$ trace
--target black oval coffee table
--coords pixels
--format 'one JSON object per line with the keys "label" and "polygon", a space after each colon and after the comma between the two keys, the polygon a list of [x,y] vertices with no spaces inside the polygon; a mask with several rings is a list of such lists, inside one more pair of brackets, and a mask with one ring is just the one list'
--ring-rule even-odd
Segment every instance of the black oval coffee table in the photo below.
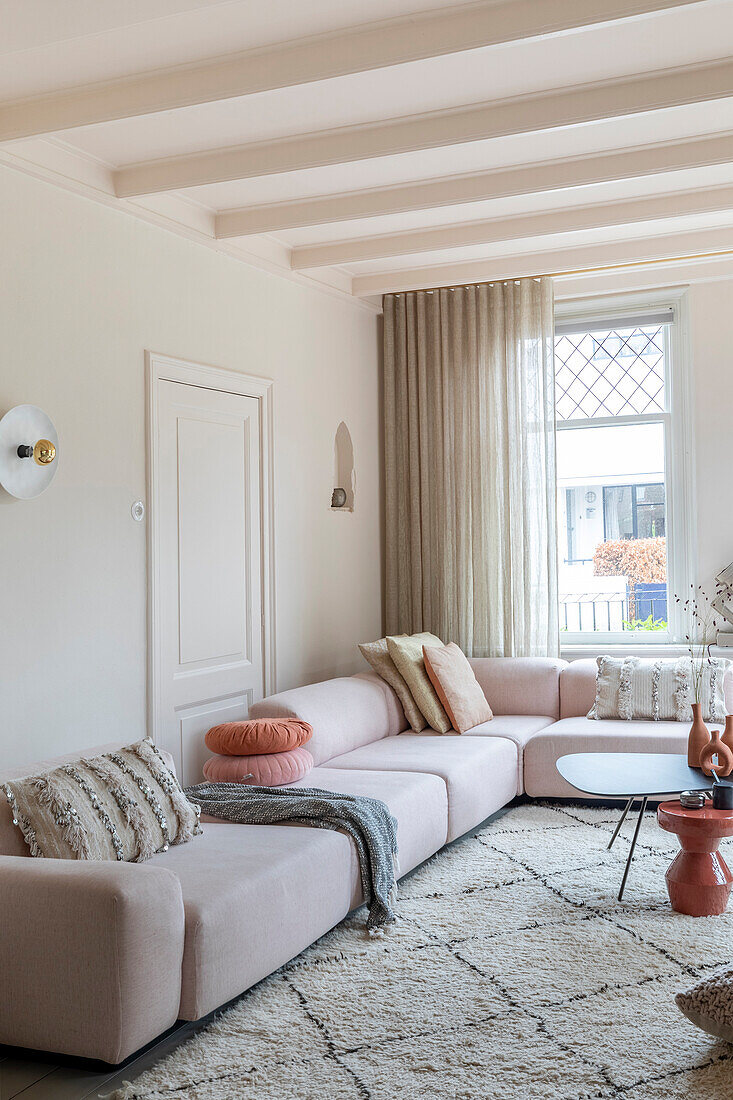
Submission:
{"label": "black oval coffee table", "polygon": [[618,896],[622,899],[648,798],[676,795],[685,790],[709,790],[712,782],[701,771],[688,766],[686,755],[647,753],[588,753],[563,755],[556,762],[557,770],[563,778],[580,792],[603,798],[624,798],[626,805],[607,847],[611,848],[634,802],[641,798],[639,813]]}

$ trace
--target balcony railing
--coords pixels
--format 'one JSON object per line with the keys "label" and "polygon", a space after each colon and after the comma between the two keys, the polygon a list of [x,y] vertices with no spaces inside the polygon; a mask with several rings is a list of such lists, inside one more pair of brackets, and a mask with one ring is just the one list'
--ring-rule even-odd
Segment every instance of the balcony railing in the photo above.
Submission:
{"label": "balcony railing", "polygon": [[[633,629],[629,624],[631,619],[628,585],[625,592],[589,592],[560,594],[560,628],[569,632],[618,632]],[[665,584],[636,585],[633,606],[633,621],[638,624],[648,621],[652,623],[667,622],[667,592]],[[635,629],[646,629],[640,625]]]}

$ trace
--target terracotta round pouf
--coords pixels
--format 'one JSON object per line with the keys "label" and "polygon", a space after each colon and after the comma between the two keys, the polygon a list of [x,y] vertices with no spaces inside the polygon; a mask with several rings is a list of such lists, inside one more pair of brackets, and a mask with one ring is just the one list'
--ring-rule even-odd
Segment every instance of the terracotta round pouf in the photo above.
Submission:
{"label": "terracotta round pouf", "polygon": [[713,809],[711,801],[707,801],[705,807],[699,810],[685,809],[677,800],[661,803],[657,812],[659,826],[668,831],[677,834],[682,848],[666,872],[666,881],[672,909],[691,916],[710,916],[725,913],[733,882],[733,877],[725,861],[717,851],[721,838],[733,835],[733,811]]}

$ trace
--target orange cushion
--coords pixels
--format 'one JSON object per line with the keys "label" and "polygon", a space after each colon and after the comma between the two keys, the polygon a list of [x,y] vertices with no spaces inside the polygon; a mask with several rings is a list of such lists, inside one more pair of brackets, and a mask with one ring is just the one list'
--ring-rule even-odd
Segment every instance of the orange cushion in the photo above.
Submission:
{"label": "orange cushion", "polygon": [[303,745],[312,737],[313,730],[311,725],[296,719],[258,719],[220,724],[210,729],[205,736],[205,744],[214,753],[232,756],[244,756],[285,752]]}
{"label": "orange cushion", "polygon": [[491,721],[493,714],[468,660],[459,647],[454,642],[443,647],[423,646],[423,653],[425,668],[439,698],[453,726],[460,734],[481,723]]}
{"label": "orange cushion", "polygon": [[246,785],[278,786],[295,782],[309,773],[313,767],[313,758],[306,748],[296,748],[283,753],[269,754],[259,754],[255,756],[213,756],[206,761],[203,769],[205,778],[213,782],[240,783]]}

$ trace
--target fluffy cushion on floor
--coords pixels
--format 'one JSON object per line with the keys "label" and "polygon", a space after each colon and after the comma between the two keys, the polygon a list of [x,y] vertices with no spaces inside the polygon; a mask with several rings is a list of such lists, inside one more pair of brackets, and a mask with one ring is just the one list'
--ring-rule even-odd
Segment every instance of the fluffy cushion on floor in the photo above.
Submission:
{"label": "fluffy cushion on floor", "polygon": [[280,786],[300,780],[310,772],[314,765],[313,758],[308,750],[302,747],[298,747],[285,752],[242,756],[218,755],[211,757],[204,765],[204,774],[207,779],[214,782],[233,782],[251,785]]}
{"label": "fluffy cushion on floor", "polygon": [[693,1023],[708,1033],[733,1043],[733,969],[726,969],[706,978],[687,991],[676,995],[675,1000],[681,1012]]}
{"label": "fluffy cushion on floor", "polygon": [[428,726],[440,733],[447,733],[453,727],[426,671],[423,656],[423,645],[442,647],[443,643],[440,639],[429,633],[419,633],[411,636],[388,636],[386,640],[389,653],[399,672],[405,680],[416,703],[427,722]]}
{"label": "fluffy cushion on floor", "polygon": [[266,718],[220,724],[210,729],[205,736],[205,742],[208,748],[216,754],[235,757],[286,752],[301,746],[311,739],[313,731],[311,724],[295,719],[277,719]]}
{"label": "fluffy cushion on floor", "polygon": [[461,649],[454,642],[444,646],[423,646],[423,654],[426,671],[454,729],[462,733],[493,718],[493,713],[478,682],[471,666]]}
{"label": "fluffy cushion on floor", "polygon": [[413,732],[420,732],[427,727],[425,719],[416,703],[404,678],[397,668],[388,650],[387,639],[383,638],[371,643],[359,644],[359,650],[376,673],[393,689],[401,704],[407,720]]}

